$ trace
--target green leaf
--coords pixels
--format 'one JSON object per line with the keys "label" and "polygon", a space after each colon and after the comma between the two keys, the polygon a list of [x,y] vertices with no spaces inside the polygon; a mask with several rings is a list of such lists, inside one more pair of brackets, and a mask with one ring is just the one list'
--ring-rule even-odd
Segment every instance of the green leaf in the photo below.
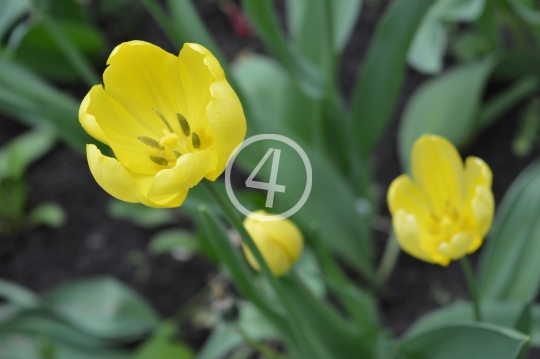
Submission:
{"label": "green leaf", "polygon": [[326,292],[325,284],[322,276],[321,269],[315,254],[310,248],[304,248],[301,256],[297,263],[294,265],[293,270],[295,274],[313,294],[316,298],[322,298],[325,296]]}
{"label": "green leaf", "polygon": [[445,137],[458,146],[463,143],[475,128],[477,118],[476,115],[480,105],[483,91],[489,75],[495,64],[495,59],[490,57],[483,60],[470,64],[460,66],[451,70],[440,76],[428,81],[413,94],[404,111],[403,118],[398,133],[398,145],[400,161],[403,168],[408,168],[411,148],[418,137],[425,133],[440,135]]}
{"label": "green leaf", "polygon": [[369,357],[370,353],[370,345],[366,337],[360,337],[355,328],[342,317],[333,307],[317,298],[303,285],[297,280],[291,280],[285,276],[281,281],[283,287],[293,306],[293,309],[299,317],[304,327],[311,344],[321,358],[347,358],[352,352],[360,358]]}
{"label": "green leaf", "polygon": [[446,28],[446,24],[450,22],[457,23],[465,23],[475,21],[482,13],[485,6],[486,0],[438,0],[432,5],[415,34],[414,39],[408,53],[408,63],[417,70],[424,73],[431,74],[437,73],[441,71],[445,52],[448,41]]}
{"label": "green leaf", "polygon": [[147,248],[152,255],[157,255],[165,253],[169,253],[178,250],[182,251],[186,255],[192,256],[192,253],[200,250],[199,244],[193,236],[192,234],[186,231],[178,229],[172,229],[159,232],[151,238]]}
{"label": "green leaf", "polygon": [[518,133],[515,136],[512,143],[512,150],[515,155],[519,157],[523,157],[529,154],[532,150],[537,139],[540,128],[540,99],[536,98],[531,100],[519,119],[520,124]]}
{"label": "green leaf", "polygon": [[13,282],[4,279],[0,279],[0,296],[17,307],[25,309],[36,309],[39,305],[39,298],[36,294],[25,288]]}
{"label": "green leaf", "polygon": [[537,239],[540,235],[540,224],[536,215],[540,210],[540,161],[535,161],[519,175],[508,190],[500,205],[480,259],[480,296],[485,299],[513,300],[525,302],[532,302],[536,297],[540,284],[540,264],[535,254],[540,251],[540,244]]}
{"label": "green leaf", "polygon": [[53,318],[49,313],[33,312],[28,313],[24,313],[0,325],[0,332],[13,332],[24,333],[39,336],[44,336],[56,339],[68,344],[88,349],[104,348],[111,347],[113,342],[93,337],[56,318]]}
{"label": "green leaf", "polygon": [[113,200],[109,202],[108,211],[113,218],[125,220],[132,222],[143,228],[153,228],[176,223],[176,217],[173,210],[165,209],[158,209],[152,208],[139,204],[129,203],[117,200]]}
{"label": "green leaf", "polygon": [[193,351],[185,344],[179,341],[174,340],[173,337],[176,331],[174,323],[170,322],[163,322],[156,330],[156,331],[150,339],[143,343],[141,347],[138,348],[133,357],[133,359],[155,359],[159,358],[164,359],[190,359],[194,357]]}
{"label": "green leaf", "polygon": [[[257,57],[247,59],[236,64],[233,70],[239,85],[243,89],[250,107],[257,110],[253,112],[253,116],[248,118],[250,134],[261,133],[283,134],[298,143],[306,153],[312,166],[312,189],[307,202],[291,219],[306,231],[314,220],[320,224],[321,236],[328,246],[369,278],[373,276],[371,253],[367,221],[356,212],[354,194],[334,164],[322,153],[304,141],[304,137],[298,134],[299,128],[292,125],[285,109],[287,89],[287,80],[279,70],[264,58]],[[282,154],[280,158],[278,183],[286,185],[286,194],[276,194],[273,210],[274,214],[292,208],[298,201],[306,186],[306,173],[303,164],[298,155],[289,146],[282,146]],[[262,158],[270,145],[274,146],[283,145],[274,141],[266,143],[262,141],[249,145],[249,151],[244,151],[237,157],[238,162],[247,173],[251,173]],[[271,166],[263,166],[258,173],[261,178],[268,179],[270,174]],[[265,76],[253,76],[262,71]]]}
{"label": "green leaf", "polygon": [[[526,323],[522,320],[527,314],[527,305],[514,302],[490,301],[481,303],[481,308],[483,319],[486,322],[503,327],[514,328],[522,333],[531,335],[531,344],[536,347],[540,347],[540,306],[534,305],[529,309],[532,320],[530,324],[530,332],[522,331],[528,328],[522,325]],[[419,333],[427,332],[439,326],[467,322],[475,322],[472,303],[467,302],[459,302],[449,306],[435,310],[422,317],[411,326],[407,332],[407,336],[413,336]]]}
{"label": "green leaf", "polygon": [[112,277],[99,277],[91,279],[78,281],[55,289],[43,295],[42,300],[43,306],[52,310],[63,319],[83,331],[100,338],[121,339],[137,338],[156,327],[159,319],[155,312],[142,298],[130,289]]}
{"label": "green leaf", "polygon": [[333,42],[334,46],[333,50],[338,54],[342,52],[353,30],[360,15],[360,11],[364,0],[327,0],[331,6],[332,14],[332,18],[331,22],[332,26]]}
{"label": "green leaf", "polygon": [[406,67],[406,55],[418,25],[434,0],[399,0],[392,3],[379,23],[365,59],[362,65],[362,70],[356,81],[352,101],[353,105],[352,120],[354,124],[357,140],[358,152],[367,157],[384,132],[391,119],[399,97]]}
{"label": "green leaf", "polygon": [[[41,22],[27,28],[26,32],[18,44],[17,48],[13,49],[14,53],[14,58],[20,63],[55,81],[70,82],[77,81],[79,78],[78,72],[73,68],[56,41],[51,35],[45,23]],[[55,19],[55,25],[60,32],[69,40],[77,51],[90,58],[96,59],[105,44],[105,39],[98,29],[88,24],[82,22],[70,20],[61,20]]]}
{"label": "green leaf", "polygon": [[296,48],[288,45],[282,32],[281,31],[274,13],[272,0],[241,0],[243,7],[252,24],[261,36],[270,51],[288,71],[305,93],[312,97],[318,98],[322,96],[325,90],[325,80],[323,72],[316,65],[311,62]]}
{"label": "green leaf", "polygon": [[6,33],[13,24],[26,12],[30,10],[31,0],[4,0],[0,2],[0,39],[3,38]]}
{"label": "green leaf", "polygon": [[522,349],[529,340],[527,336],[513,330],[500,327],[486,323],[464,323],[460,324],[449,324],[431,328],[427,331],[407,336],[397,344],[397,348],[408,358],[452,359],[475,358],[506,359],[518,358]]}
{"label": "green leaf", "polygon": [[82,348],[59,340],[47,338],[42,335],[34,335],[16,332],[0,332],[0,358],[5,359],[44,359],[43,352],[46,348],[48,352],[54,353],[54,359],[128,359],[131,357],[126,353],[120,351],[105,349]]}
{"label": "green leaf", "polygon": [[81,153],[85,153],[85,144],[95,142],[83,129],[78,120],[79,101],[63,93],[47,83],[30,71],[15,63],[0,58],[0,111],[13,116],[31,126],[47,127],[52,130],[67,144]]}
{"label": "green leaf", "polygon": [[244,302],[239,305],[239,318],[235,324],[221,322],[215,327],[202,348],[197,355],[197,359],[219,359],[224,358],[235,348],[244,342],[242,337],[235,328],[235,325],[240,326],[244,332],[249,334],[252,339],[257,341],[268,340],[276,340],[280,338],[280,334],[276,329],[260,311],[250,302]]}
{"label": "green leaf", "polygon": [[65,212],[61,206],[56,203],[45,203],[39,205],[31,211],[28,217],[28,221],[31,226],[35,226],[44,225],[57,228],[63,226],[66,220],[66,216]]}
{"label": "green leaf", "polygon": [[55,143],[55,137],[51,132],[38,130],[29,131],[11,140],[0,149],[0,181],[6,178],[10,178],[18,180],[22,178],[28,166],[49,152]]}
{"label": "green leaf", "polygon": [[532,25],[540,25],[540,10],[536,9],[533,1],[527,0],[507,0],[514,10],[523,20]]}

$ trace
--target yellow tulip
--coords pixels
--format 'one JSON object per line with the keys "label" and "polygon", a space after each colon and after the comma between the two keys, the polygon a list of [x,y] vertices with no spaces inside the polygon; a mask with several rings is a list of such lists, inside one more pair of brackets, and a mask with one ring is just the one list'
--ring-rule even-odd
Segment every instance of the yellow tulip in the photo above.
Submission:
{"label": "yellow tulip", "polygon": [[445,138],[432,135],[424,135],[415,142],[412,150],[411,161],[412,179],[406,174],[400,176],[393,181],[387,193],[387,199],[393,221],[393,227],[399,243],[404,251],[421,260],[446,266],[453,260],[457,260],[479,248],[491,225],[494,211],[494,201],[491,189],[492,175],[490,168],[484,161],[476,157],[468,157],[464,164],[455,147]]}
{"label": "yellow tulip", "polygon": [[[276,276],[281,276],[287,273],[295,262],[299,259],[303,248],[303,238],[302,234],[296,225],[291,221],[287,219],[283,219],[276,221],[262,221],[247,216],[243,223],[245,228],[252,238],[272,272]],[[249,263],[254,269],[259,270],[259,265],[249,249],[243,244],[244,253]],[[260,210],[253,213],[268,217],[270,215],[264,211]]]}
{"label": "yellow tulip", "polygon": [[116,158],[104,156],[95,145],[87,145],[87,157],[91,172],[99,185],[112,196],[127,202],[140,202],[148,206],[160,208],[181,206],[189,190],[204,178],[213,181],[223,172],[230,154],[244,139],[246,131],[246,122],[239,99],[226,80],[223,70],[215,57],[205,48],[197,44],[185,44],[177,57],[152,44],[141,41],[131,41],[117,46],[110,55],[104,75],[104,85],[95,85],[83,100],[79,110],[79,120],[84,129],[92,136],[110,147]]}

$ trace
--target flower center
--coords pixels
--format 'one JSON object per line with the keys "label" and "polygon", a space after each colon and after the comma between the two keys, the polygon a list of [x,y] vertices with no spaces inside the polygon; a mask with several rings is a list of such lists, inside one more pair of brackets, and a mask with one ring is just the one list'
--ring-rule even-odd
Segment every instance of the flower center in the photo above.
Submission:
{"label": "flower center", "polygon": [[155,153],[148,155],[151,161],[159,165],[168,166],[172,163],[174,165],[179,157],[184,154],[191,152],[187,143],[189,137],[191,137],[191,143],[194,150],[198,150],[201,145],[201,141],[198,135],[194,132],[192,132],[189,124],[186,118],[182,114],[177,113],[177,119],[182,131],[183,136],[177,134],[168,121],[157,109],[153,108],[154,113],[162,120],[166,127],[163,130],[163,135],[159,140],[159,141],[147,136],[139,136],[138,139],[146,145],[156,150]]}

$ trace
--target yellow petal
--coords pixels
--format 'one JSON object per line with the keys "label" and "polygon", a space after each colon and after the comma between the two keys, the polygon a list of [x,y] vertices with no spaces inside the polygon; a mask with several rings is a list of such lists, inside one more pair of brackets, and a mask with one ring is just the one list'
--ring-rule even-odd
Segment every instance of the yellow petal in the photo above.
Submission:
{"label": "yellow petal", "polygon": [[94,116],[88,113],[88,106],[90,102],[90,91],[85,97],[82,102],[79,109],[79,120],[82,126],[88,134],[103,143],[108,145],[109,141],[106,136],[101,129],[96,120]]}
{"label": "yellow petal", "polygon": [[412,183],[408,175],[404,174],[396,178],[391,184],[387,193],[387,201],[391,213],[394,214],[400,209],[412,214],[425,225],[431,221],[430,210],[430,205],[423,193],[419,190],[417,186]]}
{"label": "yellow petal", "polygon": [[[283,275],[289,271],[291,264],[287,255],[281,246],[267,236],[265,229],[261,226],[259,222],[251,221],[244,224],[246,229],[252,238],[263,257],[274,275],[279,276]],[[260,270],[259,265],[250,250],[243,244],[243,250],[250,265],[256,270]]]}
{"label": "yellow petal", "polygon": [[465,164],[465,186],[466,190],[465,201],[469,203],[475,195],[476,191],[476,186],[480,185],[491,189],[492,181],[492,173],[488,165],[481,159],[476,157],[471,156],[466,159]]}
{"label": "yellow petal", "polygon": [[440,136],[426,135],[422,135],[415,143],[412,150],[411,163],[414,182],[425,194],[434,212],[437,216],[441,216],[444,212],[448,204],[452,205],[456,210],[460,211],[462,207],[464,182],[463,165],[462,161],[455,147],[447,140]]}
{"label": "yellow petal", "polygon": [[170,169],[164,169],[157,173],[147,195],[151,198],[164,196],[186,191],[200,182],[209,171],[215,167],[215,157],[214,153],[207,151],[188,153],[183,155],[178,159],[175,167]]}
{"label": "yellow petal", "polygon": [[[265,231],[269,239],[273,240],[277,245],[281,246],[288,257],[290,262],[293,263],[297,261],[301,255],[303,247],[303,235],[295,224],[291,221],[287,219],[283,219],[278,221],[273,221],[259,222],[259,224]],[[264,211],[256,211],[255,214],[266,215],[268,214]],[[246,220],[250,222],[250,219]]]}
{"label": "yellow petal", "polygon": [[215,180],[224,170],[227,164],[229,158],[235,148],[244,140],[246,133],[246,120],[239,100],[236,94],[226,81],[212,83],[211,89],[212,99],[207,109],[208,124],[212,131],[217,155],[217,167],[206,177],[210,180]]}
{"label": "yellow petal", "polygon": [[126,111],[124,107],[108,95],[100,84],[92,88],[87,96],[88,100],[87,113],[93,116],[108,140],[111,147],[119,161],[130,170],[135,173],[144,174],[154,174],[165,167],[157,164],[150,160],[150,154],[154,154],[156,150],[142,143],[138,138],[140,136],[153,136],[149,129],[144,126]]}
{"label": "yellow petal", "polygon": [[87,157],[90,170],[96,181],[104,190],[114,197],[123,201],[135,203],[141,201],[142,193],[140,188],[127,169],[123,166],[115,159],[102,155],[99,149],[94,145],[87,145]]}
{"label": "yellow petal", "polygon": [[201,142],[203,146],[207,142],[213,141],[210,133],[206,133],[207,123],[207,107],[211,100],[211,95],[210,88],[213,83],[224,79],[223,71],[218,62],[212,54],[202,46],[194,44],[184,44],[177,60],[177,72],[179,73],[181,93],[179,98],[183,112],[181,112],[187,120],[190,126],[192,132],[196,132],[201,138]]}
{"label": "yellow petal", "polygon": [[417,220],[414,215],[406,212],[405,210],[399,209],[393,216],[393,226],[398,242],[403,250],[416,258],[432,263],[433,261],[422,248],[420,242],[420,233]]}
{"label": "yellow petal", "polygon": [[178,58],[155,45],[141,41],[131,41],[118,45],[112,52],[107,62],[108,66],[104,73],[105,92],[121,104],[134,120],[148,129],[151,132],[138,134],[154,137],[163,135],[163,130],[167,126],[153,110],[154,107],[165,117],[176,133],[182,133],[175,113],[183,113],[186,117],[186,101],[185,96],[180,85],[181,81],[178,69]]}
{"label": "yellow petal", "polygon": [[458,233],[453,236],[450,240],[450,246],[451,244],[453,254],[452,259],[456,260],[461,258],[467,254],[469,248],[473,241],[474,235],[473,233],[463,232],[462,233]]}
{"label": "yellow petal", "polygon": [[483,238],[487,233],[491,225],[494,213],[494,200],[492,190],[485,186],[479,185],[475,187],[475,194],[472,200],[471,206],[476,220],[477,228],[477,234]]}

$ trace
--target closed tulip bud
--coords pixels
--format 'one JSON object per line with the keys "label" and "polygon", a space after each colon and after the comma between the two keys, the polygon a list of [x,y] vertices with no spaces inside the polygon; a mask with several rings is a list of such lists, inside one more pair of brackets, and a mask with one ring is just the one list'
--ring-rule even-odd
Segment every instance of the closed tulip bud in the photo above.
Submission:
{"label": "closed tulip bud", "polygon": [[[298,228],[292,221],[285,219],[274,221],[263,221],[249,217],[245,217],[244,224],[245,228],[252,238],[274,275],[279,276],[286,274],[301,255],[303,247],[303,238],[302,234]],[[256,259],[244,243],[243,249],[249,264],[256,270],[260,269]],[[270,216],[264,210],[254,212],[259,215]]]}

